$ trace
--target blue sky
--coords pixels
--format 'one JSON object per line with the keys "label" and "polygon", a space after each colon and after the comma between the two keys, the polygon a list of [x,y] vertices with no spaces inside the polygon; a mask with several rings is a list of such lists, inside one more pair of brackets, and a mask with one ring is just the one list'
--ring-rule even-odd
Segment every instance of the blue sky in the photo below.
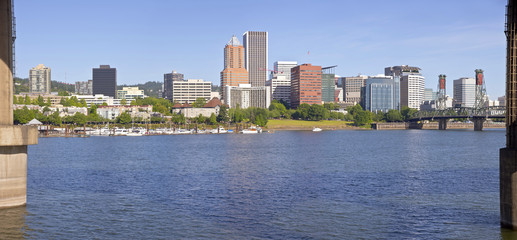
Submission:
{"label": "blue sky", "polygon": [[247,30],[269,32],[269,66],[279,60],[290,60],[324,66],[337,65],[336,72],[339,76],[372,75],[383,73],[385,67],[403,64],[420,67],[426,79],[426,87],[436,88],[439,74],[447,74],[447,93],[452,96],[452,80],[462,77],[473,77],[475,68],[485,69],[486,88],[492,100],[504,94],[506,41],[504,36],[505,8],[506,0],[397,0],[387,1],[383,0],[355,1],[350,0],[290,1],[204,1],[198,0],[180,1],[158,0],[139,1],[97,0],[80,1],[60,0],[15,0],[15,15],[17,19],[16,59],[17,77],[28,77],[29,69],[41,63],[52,68],[52,79],[70,83],[91,79],[92,68],[106,63],[118,69],[118,84],[143,83],[147,81],[163,81],[163,74],[175,70],[184,74],[186,78],[200,78],[219,84],[219,74],[223,67],[223,48],[233,34],[242,39],[242,34]]}

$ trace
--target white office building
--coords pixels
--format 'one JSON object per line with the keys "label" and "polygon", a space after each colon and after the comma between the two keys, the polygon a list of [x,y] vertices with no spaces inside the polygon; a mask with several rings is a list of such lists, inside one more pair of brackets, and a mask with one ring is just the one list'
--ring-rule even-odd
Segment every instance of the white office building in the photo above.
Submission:
{"label": "white office building", "polygon": [[268,108],[271,103],[271,98],[270,87],[265,86],[261,87],[252,87],[251,84],[239,84],[239,87],[231,86],[226,86],[225,95],[225,103],[231,108],[235,108],[238,106],[243,109],[251,107],[264,108]]}
{"label": "white office building", "polygon": [[271,75],[271,79],[267,85],[271,87],[271,95],[272,93],[271,99],[282,100],[290,104],[291,84],[291,68],[296,67],[298,63],[295,61],[278,61],[274,63],[274,71]]}
{"label": "white office building", "polygon": [[190,79],[182,81],[172,81],[172,98],[173,102],[180,103],[193,103],[198,98],[204,98],[208,102],[211,98],[211,93],[212,83],[208,81],[205,81],[201,79]]}
{"label": "white office building", "polygon": [[455,107],[474,107],[475,103],[476,82],[474,78],[468,78],[464,77],[453,81],[453,93],[454,103],[453,103]]}
{"label": "white office building", "polygon": [[129,102],[137,98],[143,98],[148,97],[144,94],[144,90],[141,90],[137,87],[123,87],[122,90],[117,90],[117,98],[120,99],[126,99],[128,103]]}

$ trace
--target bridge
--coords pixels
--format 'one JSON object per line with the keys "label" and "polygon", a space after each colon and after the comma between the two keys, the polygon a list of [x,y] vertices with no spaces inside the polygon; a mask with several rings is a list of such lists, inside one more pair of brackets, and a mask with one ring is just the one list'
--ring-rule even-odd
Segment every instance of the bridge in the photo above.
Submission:
{"label": "bridge", "polygon": [[418,128],[418,124],[424,121],[438,121],[440,130],[447,130],[447,124],[450,119],[467,119],[471,120],[474,124],[474,131],[483,131],[483,123],[488,119],[505,119],[505,106],[492,106],[494,107],[473,108],[463,107],[451,108],[447,108],[442,110],[424,111],[419,111],[412,115],[408,121],[410,122],[410,126],[413,125],[413,128]]}

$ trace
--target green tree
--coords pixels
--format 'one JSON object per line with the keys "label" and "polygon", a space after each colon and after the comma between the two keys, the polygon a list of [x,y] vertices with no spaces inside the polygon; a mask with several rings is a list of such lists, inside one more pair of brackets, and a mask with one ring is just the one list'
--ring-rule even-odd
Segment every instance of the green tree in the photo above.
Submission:
{"label": "green tree", "polygon": [[13,95],[13,104],[18,104],[18,100],[16,96]]}
{"label": "green tree", "polygon": [[124,106],[127,105],[127,101],[124,97],[120,102],[120,105]]}
{"label": "green tree", "polygon": [[50,115],[49,114],[48,121],[49,123],[54,125],[56,126],[60,126],[62,122],[62,120],[60,116],[58,111],[55,111],[55,112]]}
{"label": "green tree", "polygon": [[20,97],[19,95],[17,103],[20,104],[24,104],[24,99],[21,95]]}
{"label": "green tree", "polygon": [[40,95],[39,95],[37,99],[37,105],[41,107],[46,105],[44,98]]}
{"label": "green tree", "polygon": [[51,98],[49,96],[47,99],[46,106],[51,106],[52,104]]}
{"label": "green tree", "polygon": [[27,95],[26,95],[24,100],[24,104],[26,105],[30,105],[31,104],[31,100],[29,96]]}
{"label": "green tree", "polygon": [[357,126],[363,126],[367,124],[371,123],[372,120],[370,112],[362,110],[357,112],[356,113],[354,117],[354,124]]}
{"label": "green tree", "polygon": [[215,114],[213,113],[212,113],[209,118],[208,121],[210,125],[214,125],[217,124],[217,118]]}
{"label": "green tree", "polygon": [[225,123],[229,121],[228,112],[226,105],[222,105],[219,111],[219,113],[217,117],[217,121],[221,123]]}
{"label": "green tree", "polygon": [[416,113],[418,111],[415,109],[413,109],[406,106],[402,107],[401,111],[400,111],[404,121],[409,121],[407,120],[411,119],[412,115]]}
{"label": "green tree", "polygon": [[312,106],[311,104],[308,110],[308,119],[312,120],[317,121],[325,119],[328,119],[330,115],[329,116],[329,111],[321,105],[317,104],[313,104]]}
{"label": "green tree", "polygon": [[386,115],[386,121],[389,122],[399,122],[403,121],[403,118],[400,112],[400,111],[392,109],[393,110],[389,110]]}
{"label": "green tree", "polygon": [[81,99],[79,103],[77,103],[81,106],[79,107],[87,107],[87,103],[86,103],[85,99]]}
{"label": "green tree", "polygon": [[85,115],[81,113],[75,113],[72,118],[72,120],[75,124],[80,125],[84,125],[86,123],[87,119],[86,115]]}
{"label": "green tree", "polygon": [[195,108],[200,108],[204,107],[206,103],[206,99],[201,97],[200,97],[196,99],[192,106]]}
{"label": "green tree", "polygon": [[130,114],[127,112],[125,112],[121,114],[116,118],[116,122],[121,124],[125,124],[133,122],[132,121]]}

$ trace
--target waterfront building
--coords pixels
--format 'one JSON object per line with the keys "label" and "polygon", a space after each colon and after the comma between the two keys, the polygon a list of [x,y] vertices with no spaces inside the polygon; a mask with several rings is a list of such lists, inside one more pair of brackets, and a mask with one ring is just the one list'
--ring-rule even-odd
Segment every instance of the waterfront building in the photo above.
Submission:
{"label": "waterfront building", "polygon": [[392,76],[378,75],[376,76],[370,77],[365,81],[364,94],[364,109],[373,112],[387,112],[392,109],[400,110],[400,76]]}
{"label": "waterfront building", "polygon": [[207,101],[209,101],[211,96],[211,92],[212,84],[211,82],[200,79],[187,79],[189,80],[177,81],[172,81],[172,101],[178,103],[193,103],[198,98],[203,98]]}
{"label": "waterfront building", "polygon": [[369,77],[362,75],[357,75],[359,76],[351,77],[343,77],[340,79],[342,83],[343,93],[343,101],[348,104],[350,105],[354,105],[359,104],[362,98],[361,93],[362,88],[365,86],[365,80]]}
{"label": "waterfront building", "polygon": [[219,113],[220,107],[224,104],[217,98],[213,98],[202,107],[200,108],[195,108],[191,105],[186,103],[185,104],[181,104],[177,103],[172,107],[172,112],[179,114],[183,114],[186,118],[192,118],[197,117],[200,115],[205,117],[209,117],[213,114],[218,115]]}
{"label": "waterfront building", "polygon": [[225,95],[225,103],[231,108],[235,108],[238,106],[243,109],[251,107],[264,108],[268,108],[271,103],[271,98],[270,87],[265,86],[259,87],[252,87],[251,84],[241,84],[237,87],[233,86],[226,86]]}
{"label": "waterfront building", "polygon": [[88,107],[91,107],[93,103],[93,105],[101,105],[105,104],[111,106],[119,106],[121,101],[121,99],[114,99],[116,98],[110,96],[106,96],[102,94],[98,94],[96,95],[72,95],[74,96],[80,101],[84,99],[87,104]]}
{"label": "waterfront building", "polygon": [[254,31],[248,31],[243,34],[243,43],[245,51],[245,67],[248,72],[248,83],[253,87],[260,87],[264,86],[267,79],[268,65],[268,32]]}
{"label": "waterfront building", "polygon": [[475,103],[476,87],[476,79],[472,78],[463,77],[453,81],[453,90],[454,106],[457,107],[474,107]]}
{"label": "waterfront building", "polygon": [[290,103],[291,86],[291,69],[297,66],[297,61],[278,61],[274,63],[274,70],[271,75],[271,79],[268,81],[266,85],[271,87],[272,99],[281,100],[285,102]]}
{"label": "waterfront building", "polygon": [[30,70],[29,73],[29,92],[31,93],[35,93],[50,94],[51,90],[51,69],[48,67],[46,67],[42,64],[40,64]]}
{"label": "waterfront building", "polygon": [[239,86],[239,84],[247,84],[249,80],[248,77],[248,72],[245,67],[245,56],[244,54],[245,50],[244,48],[237,38],[238,37],[233,36],[230,40],[225,46],[224,51],[224,68],[220,75],[221,96],[224,100],[225,94],[225,86]]}
{"label": "waterfront building", "polygon": [[126,112],[130,114],[132,118],[140,118],[143,120],[149,120],[151,116],[153,107],[152,105],[145,105],[143,106],[98,106],[97,110],[96,110],[98,115],[102,117],[110,120],[114,120],[115,119],[123,113]]}
{"label": "waterfront building", "polygon": [[331,66],[333,67],[328,67],[322,68],[321,81],[321,100],[326,103],[329,102],[335,102],[336,100],[335,93],[335,84],[336,86],[335,74],[334,70],[335,66]]}
{"label": "waterfront building", "polygon": [[90,80],[86,81],[79,81],[75,82],[75,94],[84,95],[91,95],[93,92],[93,80]]}
{"label": "waterfront building", "polygon": [[173,70],[172,73],[165,73],[164,76],[164,80],[162,97],[164,98],[172,101],[173,97],[173,90],[172,92],[173,86],[173,82],[178,81],[183,81],[184,79],[184,75]]}
{"label": "waterfront building", "polygon": [[59,96],[56,94],[51,94],[27,93],[21,93],[14,96],[17,98],[21,97],[24,99],[28,95],[32,102],[33,101],[39,98],[39,96],[43,97],[44,101],[47,102],[50,98],[50,102],[52,106],[60,103],[62,98],[69,98],[65,96]]}
{"label": "waterfront building", "polygon": [[116,68],[111,68],[110,65],[100,65],[100,68],[93,68],[92,72],[92,76],[93,84],[92,89],[93,95],[101,94],[107,96],[111,97],[116,98],[117,78],[117,73]]}
{"label": "waterfront building", "polygon": [[137,87],[123,87],[122,90],[117,90],[117,99],[126,99],[126,101],[128,104],[133,100],[137,98],[144,98],[148,97],[144,94],[144,90],[141,90]]}
{"label": "waterfront building", "polygon": [[420,72],[421,68],[405,65],[400,66],[386,67],[385,70],[385,75],[388,76],[400,77],[400,103],[401,107],[406,106],[415,109],[419,110],[421,104],[424,99],[425,79]]}
{"label": "waterfront building", "polygon": [[310,104],[322,104],[321,97],[321,77],[322,71],[321,66],[314,66],[310,64],[302,64],[291,69],[291,108],[297,108],[301,104],[305,103]]}

